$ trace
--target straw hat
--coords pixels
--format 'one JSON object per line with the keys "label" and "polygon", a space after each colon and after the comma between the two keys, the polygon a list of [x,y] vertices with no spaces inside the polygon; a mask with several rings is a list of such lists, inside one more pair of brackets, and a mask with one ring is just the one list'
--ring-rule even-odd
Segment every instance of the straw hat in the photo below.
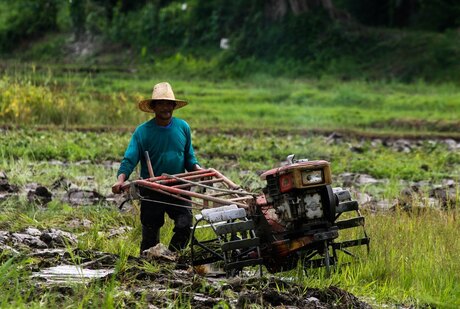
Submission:
{"label": "straw hat", "polygon": [[157,83],[153,88],[152,99],[143,100],[138,103],[139,109],[145,112],[155,113],[151,106],[151,102],[162,100],[173,101],[177,104],[174,109],[177,109],[187,105],[187,102],[182,100],[176,100],[171,85],[167,82]]}

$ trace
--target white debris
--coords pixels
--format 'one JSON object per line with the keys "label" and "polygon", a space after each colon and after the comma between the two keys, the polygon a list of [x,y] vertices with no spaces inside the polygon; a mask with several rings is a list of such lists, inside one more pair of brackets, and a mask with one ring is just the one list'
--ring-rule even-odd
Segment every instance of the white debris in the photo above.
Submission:
{"label": "white debris", "polygon": [[227,38],[221,38],[220,43],[220,47],[221,49],[225,49],[225,50],[229,48],[230,47],[229,44],[229,39]]}

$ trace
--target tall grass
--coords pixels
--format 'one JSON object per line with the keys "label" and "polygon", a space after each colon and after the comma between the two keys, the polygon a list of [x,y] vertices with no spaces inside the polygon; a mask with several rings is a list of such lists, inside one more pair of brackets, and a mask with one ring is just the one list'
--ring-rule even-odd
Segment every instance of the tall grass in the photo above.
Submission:
{"label": "tall grass", "polygon": [[304,276],[299,276],[302,272],[296,271],[296,279],[307,286],[326,287],[332,284],[337,285],[357,295],[368,297],[369,301],[380,304],[393,303],[411,304],[420,306],[425,305],[442,308],[457,308],[460,304],[460,264],[457,258],[460,244],[457,240],[460,235],[460,224],[458,220],[458,211],[439,212],[429,210],[417,214],[402,212],[389,213],[376,215],[367,214],[366,223],[367,229],[371,239],[371,250],[369,256],[362,258],[359,262],[348,265],[339,265],[329,278],[322,277],[321,273]]}

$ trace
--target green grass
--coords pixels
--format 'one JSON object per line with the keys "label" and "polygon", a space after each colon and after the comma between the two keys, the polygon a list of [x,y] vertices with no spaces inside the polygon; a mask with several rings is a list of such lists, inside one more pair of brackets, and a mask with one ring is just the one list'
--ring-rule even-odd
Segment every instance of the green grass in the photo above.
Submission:
{"label": "green grass", "polygon": [[[275,166],[293,152],[299,158],[308,158],[312,160],[325,159],[331,162],[333,173],[337,175],[346,172],[367,173],[374,177],[396,181],[401,179],[409,181],[431,180],[435,183],[447,178],[458,180],[460,164],[460,154],[454,151],[450,151],[442,141],[425,141],[414,147],[412,151],[404,154],[381,144],[351,138],[342,143],[329,144],[325,137],[312,135],[296,134],[257,133],[238,135],[209,132],[204,130],[193,133],[193,141],[196,154],[203,166],[218,168],[241,182],[257,181],[256,172],[266,170]],[[101,189],[106,192],[116,172],[115,168],[104,168],[103,163],[107,161],[120,161],[128,144],[131,132],[88,132],[53,130],[37,131],[33,129],[5,130],[0,143],[0,169],[12,174],[12,180],[19,185],[29,181],[43,181],[43,170],[46,170],[48,185],[62,176],[71,175],[92,175]],[[53,164],[52,160],[59,160],[65,163],[73,163],[88,159],[90,164],[71,164],[67,167]],[[361,146],[360,155],[350,150],[350,146]],[[248,180],[238,174],[242,170],[249,171]],[[29,163],[34,161],[52,161],[33,164]],[[78,180],[70,178],[74,182]]]}
{"label": "green grass", "polygon": [[371,237],[371,250],[370,255],[359,263],[338,267],[329,278],[324,278],[319,275],[304,276],[297,270],[295,279],[307,286],[326,287],[333,284],[343,288],[357,295],[364,295],[369,298],[375,303],[381,304],[390,303],[422,306],[427,305],[438,308],[457,308],[460,304],[460,264],[456,258],[459,248],[459,242],[455,240],[460,236],[460,225],[457,211],[444,213],[428,211],[417,215],[400,212],[375,215],[367,214],[367,230]]}
{"label": "green grass", "polygon": [[446,136],[458,137],[460,113],[460,87],[451,83],[433,85],[421,81],[410,84],[391,82],[341,81],[334,79],[295,79],[279,78],[257,75],[239,80],[223,80],[215,81],[196,79],[191,83],[189,79],[165,77],[164,73],[151,72],[142,70],[137,74],[114,71],[110,69],[86,73],[71,71],[61,66],[38,67],[34,65],[9,65],[0,82],[0,123],[12,125],[34,124],[66,126],[134,126],[147,119],[148,115],[137,110],[136,101],[149,97],[153,84],[168,79],[176,92],[176,97],[188,100],[190,104],[185,108],[177,111],[176,115],[186,119],[194,129],[216,128],[230,130],[272,130],[276,129],[293,130],[348,130],[371,134],[400,134]]}

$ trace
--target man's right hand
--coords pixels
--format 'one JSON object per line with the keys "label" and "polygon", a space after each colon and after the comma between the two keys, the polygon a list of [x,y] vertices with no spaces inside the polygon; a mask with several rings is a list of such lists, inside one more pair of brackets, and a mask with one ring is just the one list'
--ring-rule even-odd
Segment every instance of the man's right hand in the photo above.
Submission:
{"label": "man's right hand", "polygon": [[126,177],[124,174],[120,174],[117,181],[112,187],[112,191],[114,194],[118,194],[121,193],[122,190],[121,189],[123,184],[124,184]]}

